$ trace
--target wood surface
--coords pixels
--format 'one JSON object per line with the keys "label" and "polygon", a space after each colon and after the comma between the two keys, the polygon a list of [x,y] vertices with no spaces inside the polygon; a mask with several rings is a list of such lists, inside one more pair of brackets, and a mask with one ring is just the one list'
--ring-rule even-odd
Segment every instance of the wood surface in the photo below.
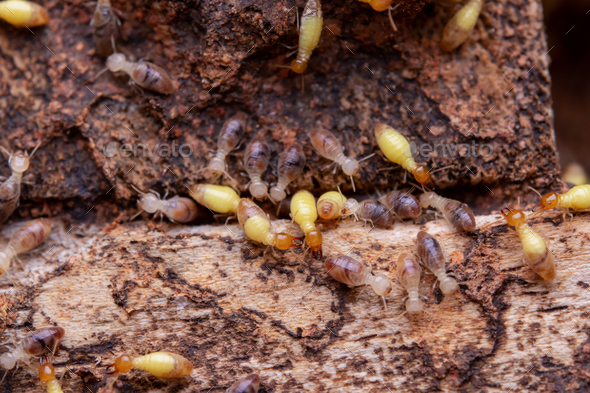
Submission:
{"label": "wood surface", "polygon": [[[588,264],[590,227],[587,213],[564,223],[559,212],[549,212],[532,219],[532,228],[547,239],[558,263],[558,276],[554,283],[545,283],[522,264],[522,248],[514,231],[498,216],[477,216],[479,230],[473,235],[458,234],[443,220],[415,223],[396,223],[392,230],[372,229],[346,220],[333,227],[323,227],[325,241],[324,256],[343,252],[363,261],[395,280],[395,260],[402,251],[415,251],[415,234],[422,228],[439,238],[448,258],[448,268],[461,284],[460,293],[444,297],[438,288],[433,290],[434,276],[425,274],[420,292],[427,297],[424,316],[412,321],[403,312],[404,291],[397,287],[387,299],[387,310],[371,289],[349,288],[328,277],[322,263],[293,250],[263,258],[264,248],[246,239],[238,226],[177,226],[140,221],[97,230],[95,226],[69,228],[73,225],[58,220],[46,244],[22,258],[23,266],[14,265],[10,277],[2,277],[2,288],[10,292],[2,296],[4,341],[20,338],[30,329],[56,324],[67,330],[55,362],[57,373],[65,372],[63,388],[76,392],[222,392],[239,377],[255,371],[262,376],[261,392],[395,392],[464,391],[468,392],[587,391],[589,384],[590,332],[588,328]],[[189,379],[162,381],[138,371],[102,382],[107,365],[122,353],[144,353],[166,349],[186,356],[196,366]],[[32,366],[9,373],[0,391],[33,393],[45,391]],[[2,235],[7,237],[19,223],[3,228]],[[272,225],[289,226],[290,222],[283,221]]]}

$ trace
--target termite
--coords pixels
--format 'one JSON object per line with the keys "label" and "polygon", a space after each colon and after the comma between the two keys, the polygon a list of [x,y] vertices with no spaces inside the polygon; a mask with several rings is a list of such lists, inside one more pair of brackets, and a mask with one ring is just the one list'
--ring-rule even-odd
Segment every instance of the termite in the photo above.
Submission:
{"label": "termite", "polygon": [[268,194],[267,184],[262,181],[261,177],[267,169],[270,157],[270,149],[264,137],[260,136],[256,136],[247,146],[244,155],[244,166],[250,178],[249,191],[253,198],[260,199],[264,199]]}
{"label": "termite", "polygon": [[[344,174],[350,177],[353,191],[356,191],[353,176],[358,172],[359,166],[359,162],[353,157],[348,157],[344,154],[342,145],[333,133],[327,130],[321,129],[315,129],[310,132],[311,144],[319,155],[327,159],[332,161],[336,164],[341,166]],[[372,155],[363,159],[364,160],[372,156]]]}
{"label": "termite", "polygon": [[58,381],[55,376],[55,372],[54,367],[50,362],[41,362],[39,369],[39,373],[38,374],[41,381],[46,383],[46,393],[64,393]]}
{"label": "termite", "polygon": [[301,145],[297,143],[293,143],[286,148],[283,152],[279,154],[277,172],[278,180],[275,186],[270,189],[270,198],[275,202],[279,202],[286,198],[286,187],[301,174],[306,162],[306,157]]}
{"label": "termite", "polygon": [[256,393],[259,391],[260,381],[260,377],[256,374],[251,374],[247,376],[238,380],[230,387],[226,391],[226,393]]}
{"label": "termite", "polygon": [[340,254],[341,255],[331,256],[326,259],[324,264],[328,274],[338,281],[351,286],[370,285],[376,294],[382,297],[385,305],[385,296],[389,294],[393,288],[391,280],[384,275],[380,273],[373,275],[370,268],[361,262],[351,257]]}
{"label": "termite", "polygon": [[251,200],[246,198],[242,198],[239,203],[237,211],[238,220],[242,229],[249,238],[257,242],[267,245],[276,247],[281,250],[286,250],[292,247],[300,247],[303,243],[302,238],[293,237],[289,234],[284,232],[278,233],[273,233],[270,229],[271,224],[268,215],[255,203]]}
{"label": "termite", "polygon": [[471,232],[476,229],[476,222],[475,217],[471,209],[465,204],[458,201],[440,196],[433,192],[427,192],[420,195],[420,201],[423,208],[431,206],[440,211],[449,223],[459,231]]}
{"label": "termite", "polygon": [[19,254],[33,249],[43,243],[48,236],[52,226],[51,220],[44,218],[31,220],[15,231],[11,236],[8,244],[0,254],[0,274],[7,271],[10,265],[11,260]]}
{"label": "termite", "polygon": [[57,349],[61,340],[65,334],[65,330],[61,327],[46,327],[34,331],[25,336],[22,340],[12,351],[4,353],[0,356],[0,366],[8,370],[14,368],[17,363],[21,360],[27,362],[30,356],[39,357],[49,353],[53,355]]}
{"label": "termite", "polygon": [[379,199],[379,201],[385,205],[393,213],[401,219],[410,218],[416,218],[420,216],[421,212],[421,207],[417,198],[407,192],[397,190],[393,190]]}
{"label": "termite", "polygon": [[399,255],[397,263],[397,275],[401,285],[408,291],[408,298],[405,304],[408,313],[413,316],[419,315],[423,310],[423,303],[420,298],[419,291],[420,278],[421,274],[421,269],[414,256],[406,252]]}
{"label": "termite", "polygon": [[120,21],[114,13],[111,5],[110,0],[98,0],[91,23],[94,27],[94,41],[97,48],[97,51],[101,56],[106,57],[110,56],[114,51],[114,44],[120,37],[119,26],[120,28]]}
{"label": "termite", "polygon": [[163,200],[158,193],[152,190],[146,193],[132,186],[141,196],[138,202],[139,211],[130,219],[132,220],[142,213],[144,211],[150,214],[154,214],[154,218],[165,215],[171,222],[186,223],[194,221],[198,214],[198,208],[194,201],[185,197],[175,196],[169,199],[166,199],[167,192],[164,196]]}
{"label": "termite", "polygon": [[306,244],[310,247],[313,257],[319,261],[322,257],[322,233],[315,227],[315,222],[318,218],[315,197],[309,192],[304,190],[300,190],[292,197],[290,208],[292,219],[298,224],[305,235]]}
{"label": "termite", "polygon": [[113,367],[114,371],[108,374],[123,373],[127,372],[132,369],[136,369],[145,371],[159,378],[177,378],[189,375],[193,369],[193,365],[187,359],[180,355],[173,353],[161,351],[141,356],[135,357],[126,354],[119,356],[109,368]]}
{"label": "termite", "polygon": [[393,128],[385,124],[381,123],[376,126],[374,133],[379,147],[387,159],[401,166],[413,175],[417,182],[424,186],[430,181],[431,177],[430,172],[425,165],[417,165],[412,155],[410,145],[405,137]]}
{"label": "termite", "polygon": [[291,62],[291,70],[300,74],[305,71],[312,52],[319,43],[320,38],[323,27],[323,19],[320,1],[318,0],[308,0],[301,17],[301,25],[299,33],[299,43],[297,55],[297,58]]}
{"label": "termite", "polygon": [[4,223],[14,211],[18,205],[19,201],[23,174],[29,167],[31,159],[40,145],[40,141],[33,150],[30,155],[24,151],[19,151],[15,154],[13,154],[0,145],[0,149],[9,156],[9,164],[12,174],[0,187],[0,224]]}
{"label": "termite", "polygon": [[533,271],[547,281],[551,281],[555,279],[557,272],[554,257],[551,251],[547,248],[543,239],[535,232],[531,228],[526,222],[526,216],[521,210],[512,210],[506,207],[500,211],[509,225],[514,226],[522,244],[525,259]]}
{"label": "termite", "polygon": [[49,19],[49,13],[45,8],[40,5],[24,0],[9,0],[0,2],[0,19],[3,19],[7,22],[16,27],[35,27],[45,25]]}
{"label": "termite", "polygon": [[571,163],[564,170],[562,175],[562,179],[567,183],[569,183],[575,186],[583,185],[588,183],[588,178],[586,173],[583,167],[579,164],[575,163]]}
{"label": "termite", "polygon": [[171,94],[175,88],[172,80],[163,68],[152,63],[144,61],[135,62],[126,60],[125,54],[119,53],[114,53],[107,57],[106,67],[109,71],[114,72],[123,71],[129,75],[134,83],[143,88],[167,95]]}
{"label": "termite", "polygon": [[483,0],[470,0],[449,20],[444,29],[441,44],[441,49],[444,51],[450,52],[465,42],[473,30],[475,26],[483,4]]}
{"label": "termite", "polygon": [[359,203],[354,199],[344,197],[340,191],[329,191],[320,196],[317,201],[317,210],[319,217],[325,220],[333,220],[342,217],[353,215],[356,217],[356,213],[359,208]]}
{"label": "termite", "polygon": [[371,222],[373,226],[380,228],[390,228],[393,224],[394,220],[390,210],[381,202],[371,199],[360,202],[356,215],[360,221],[361,220]]}
{"label": "termite", "polygon": [[417,236],[417,249],[418,255],[424,266],[434,273],[440,283],[440,288],[443,294],[450,294],[454,292],[458,289],[458,285],[455,279],[447,275],[445,265],[445,257],[442,248],[436,238],[424,231],[420,231]]}
{"label": "termite", "polygon": [[575,186],[569,190],[564,194],[560,194],[553,192],[549,193],[542,197],[541,202],[533,208],[533,213],[539,209],[546,210],[557,208],[567,211],[571,210],[574,211],[585,211],[590,209],[590,184]]}
{"label": "termite", "polygon": [[192,188],[190,195],[194,199],[200,204],[215,212],[223,214],[233,213],[237,213],[240,200],[240,198],[234,189],[224,186],[209,184],[197,184]]}

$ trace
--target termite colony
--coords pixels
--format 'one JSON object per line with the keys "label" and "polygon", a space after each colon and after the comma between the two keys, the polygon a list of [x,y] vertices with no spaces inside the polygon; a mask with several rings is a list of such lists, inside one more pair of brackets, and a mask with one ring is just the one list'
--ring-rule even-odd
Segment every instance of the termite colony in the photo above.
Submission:
{"label": "termite colony", "polygon": [[[419,184],[423,191],[418,198],[408,191],[394,190],[382,196],[360,200],[344,196],[339,188],[322,194],[318,199],[308,190],[295,190],[307,163],[306,146],[341,170],[350,179],[352,190],[356,193],[354,177],[359,175],[365,159],[371,158],[373,154],[359,160],[344,148],[339,136],[326,129],[312,129],[306,137],[286,143],[275,153],[263,134],[250,135],[246,112],[236,112],[220,128],[214,154],[207,166],[196,171],[208,170],[212,176],[211,182],[186,185],[190,195],[167,198],[152,190],[143,191],[133,186],[138,193],[138,211],[131,219],[145,212],[181,224],[193,223],[198,217],[198,203],[216,214],[236,218],[246,237],[272,251],[305,248],[313,259],[323,261],[326,274],[341,283],[351,286],[368,286],[385,301],[397,284],[406,293],[405,312],[413,318],[420,316],[427,305],[420,291],[423,269],[435,275],[442,295],[451,296],[459,290],[459,284],[446,269],[446,255],[438,239],[422,230],[416,234],[415,250],[399,252],[395,265],[395,279],[382,272],[374,273],[369,264],[339,252],[327,255],[331,245],[325,245],[323,231],[338,227],[325,225],[331,221],[361,222],[372,227],[390,230],[398,221],[419,219],[425,209],[432,207],[445,218],[451,228],[462,234],[476,232],[476,217],[465,203],[444,197],[430,190],[433,183],[431,168],[414,160],[408,139],[392,126],[382,123],[374,124],[374,144],[386,160],[399,166]],[[173,80],[164,68],[146,61],[135,61],[117,50],[121,40],[120,21],[108,0],[98,0],[92,24],[97,54],[106,58],[106,71],[126,73],[137,86],[166,95],[172,94],[175,89]],[[51,360],[65,334],[62,327],[52,326],[32,331],[9,351],[0,355],[0,366],[8,371],[32,357],[40,358],[39,379],[44,382],[48,393],[62,392]],[[163,379],[187,377],[193,372],[193,364],[182,355],[166,351],[160,351],[141,355],[118,354],[105,376],[140,370]],[[522,211],[503,208],[501,213],[520,239],[523,249],[523,258],[533,271],[547,282],[557,277],[555,258],[542,239],[528,224]],[[0,274],[6,273],[17,256],[38,246],[48,237],[53,223],[49,219],[39,218],[28,222],[13,232],[7,245],[0,250]],[[308,0],[302,15],[297,56],[289,67],[299,75],[306,70],[313,51],[319,43],[323,24],[320,0]],[[11,153],[2,148],[9,156],[10,177],[0,185],[0,224],[6,221],[18,206],[23,175],[39,145],[30,152]],[[449,21],[442,34],[441,49],[450,52],[465,42],[475,25],[483,4],[483,0],[469,0]],[[45,8],[23,0],[0,1],[0,17],[16,27],[33,27],[47,23],[49,16]],[[590,185],[578,185],[563,195],[553,192],[543,196],[533,211],[557,208],[567,213],[590,211]],[[270,216],[255,200],[268,200],[280,207],[290,190],[294,191],[289,203],[291,224],[299,227],[304,237],[294,236],[290,230],[281,231],[273,227]],[[242,161],[250,182],[244,186],[230,176],[226,160],[228,154],[237,150],[242,144],[246,145]],[[256,373],[239,379],[226,390],[231,393],[259,391],[260,378]],[[396,9],[391,0],[360,0],[371,5],[375,11],[388,11],[392,27],[397,30],[391,14]],[[270,185],[263,179],[274,153],[277,159],[275,182]],[[223,175],[230,179],[232,187],[214,183]],[[248,192],[252,198],[242,197],[241,192]]]}

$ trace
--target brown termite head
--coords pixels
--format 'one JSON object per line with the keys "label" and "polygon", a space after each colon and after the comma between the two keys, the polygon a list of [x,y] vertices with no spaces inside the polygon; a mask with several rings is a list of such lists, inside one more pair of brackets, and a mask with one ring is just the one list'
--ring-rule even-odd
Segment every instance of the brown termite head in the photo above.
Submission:
{"label": "brown termite head", "polygon": [[109,56],[108,56],[106,64],[107,69],[112,72],[118,72],[123,70],[125,66],[126,60],[126,56],[121,53],[114,53]]}
{"label": "brown termite head", "polygon": [[540,208],[544,210],[549,210],[554,208],[558,206],[559,200],[559,196],[558,194],[554,192],[550,192],[542,197],[541,202],[533,208],[533,212],[537,211]]}

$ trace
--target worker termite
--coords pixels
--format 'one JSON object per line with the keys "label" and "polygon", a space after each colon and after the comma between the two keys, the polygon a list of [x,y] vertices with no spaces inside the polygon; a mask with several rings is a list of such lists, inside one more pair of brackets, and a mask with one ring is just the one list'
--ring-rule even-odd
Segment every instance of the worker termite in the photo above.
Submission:
{"label": "worker termite", "polygon": [[173,222],[184,223],[188,223],[194,220],[198,214],[198,208],[194,201],[185,197],[175,196],[169,199],[166,199],[167,192],[164,196],[163,200],[158,193],[152,190],[146,193],[141,191],[137,188],[133,187],[141,196],[138,202],[139,211],[130,219],[132,220],[142,213],[144,211],[150,214],[154,214],[154,218],[165,216]]}
{"label": "worker termite", "polygon": [[106,67],[109,71],[114,72],[122,71],[128,74],[134,83],[143,88],[167,95],[171,94],[175,88],[172,80],[163,68],[152,63],[144,61],[135,62],[126,60],[126,56],[121,53],[114,53],[107,57]]}
{"label": "worker termite", "polygon": [[406,138],[393,128],[385,124],[381,123],[376,126],[374,133],[379,147],[387,159],[401,166],[406,170],[412,173],[417,182],[425,186],[431,179],[430,172],[425,165],[417,165],[412,155],[410,146]]}
{"label": "worker termite", "polygon": [[111,366],[115,370],[109,374],[129,372],[132,368],[145,371],[159,378],[177,378],[189,375],[193,369],[193,365],[187,359],[180,355],[173,353],[161,351],[141,356],[135,357],[126,354],[119,356]]}
{"label": "worker termite", "polygon": [[441,49],[444,51],[450,52],[465,42],[473,30],[478,18],[483,4],[483,0],[470,0],[449,20],[444,29],[441,44]]}
{"label": "worker termite", "polygon": [[344,197],[340,191],[329,191],[320,196],[317,201],[317,210],[319,217],[325,220],[333,220],[337,218],[352,215],[356,217],[356,213],[359,208],[359,203],[354,199]]}
{"label": "worker termite", "polygon": [[406,252],[399,255],[397,263],[397,275],[401,285],[408,291],[408,299],[405,304],[407,312],[412,316],[419,315],[423,310],[423,304],[419,294],[419,289],[421,270],[414,256]]}
{"label": "worker termite", "polygon": [[43,243],[48,236],[52,226],[51,220],[44,218],[29,221],[12,233],[8,244],[0,254],[0,274],[7,271],[10,265],[11,260],[19,254],[33,249]]}
{"label": "worker termite", "polygon": [[420,195],[420,201],[423,208],[431,206],[440,211],[449,223],[459,231],[471,232],[476,229],[476,222],[475,217],[471,209],[465,204],[458,201],[440,196],[433,192],[427,192]]}
{"label": "worker termite", "polygon": [[41,381],[46,383],[46,393],[64,393],[58,381],[55,376],[55,372],[54,367],[50,362],[41,362],[39,369],[39,378]]}
{"label": "worker termite", "polygon": [[250,178],[249,190],[253,198],[263,199],[268,195],[267,184],[262,181],[261,177],[267,169],[270,157],[270,149],[264,137],[260,136],[256,136],[247,146],[244,155],[244,166]]}
{"label": "worker termite", "polygon": [[200,204],[215,212],[223,214],[232,213],[237,213],[240,200],[240,198],[233,188],[224,186],[209,184],[197,184],[192,188],[190,195],[194,199]]}
{"label": "worker termite", "polygon": [[417,249],[418,255],[424,266],[434,273],[440,283],[440,288],[443,294],[450,294],[456,291],[458,287],[457,281],[447,275],[445,265],[445,257],[442,248],[436,238],[424,231],[420,231],[417,236]]}
{"label": "worker termite", "polygon": [[385,306],[385,296],[389,294],[393,288],[391,280],[384,275],[380,273],[373,275],[370,268],[361,262],[351,257],[340,254],[341,255],[331,256],[326,259],[324,264],[328,274],[338,281],[351,286],[370,285],[376,294],[381,296]]}
{"label": "worker termite", "polygon": [[21,0],[8,0],[0,2],[0,19],[3,19],[7,22],[16,27],[35,27],[43,25],[47,23],[49,19],[48,11],[42,6],[29,1]]}
{"label": "worker termite", "polygon": [[270,229],[271,224],[268,215],[255,203],[251,200],[246,198],[242,198],[239,203],[237,211],[238,220],[242,229],[249,238],[257,242],[276,247],[281,250],[286,250],[292,247],[300,247],[303,243],[302,238],[293,237],[289,234],[284,232],[278,233],[273,233]]}
{"label": "worker termite", "polygon": [[[327,159],[332,161],[336,164],[341,166],[344,174],[350,177],[353,191],[356,191],[353,176],[358,172],[359,166],[359,161],[352,157],[348,157],[344,154],[342,146],[340,142],[332,132],[322,129],[315,129],[310,132],[311,144],[319,155]],[[372,155],[361,160],[362,161],[372,156]]]}
{"label": "worker termite", "polygon": [[500,211],[509,225],[514,226],[522,244],[525,259],[533,271],[547,281],[552,281],[557,275],[554,257],[551,251],[547,248],[543,239],[526,224],[526,217],[522,211],[518,210],[512,210],[506,207]]}
{"label": "worker termite", "polygon": [[260,381],[260,377],[256,374],[252,374],[240,379],[227,389],[225,393],[257,393],[259,390]]}
{"label": "worker termite", "polygon": [[277,184],[270,189],[270,198],[275,202],[279,202],[286,198],[286,187],[301,174],[306,162],[306,157],[301,145],[297,143],[293,143],[286,148],[283,152],[279,154],[277,173],[278,179]]}
{"label": "worker termite", "polygon": [[97,51],[101,56],[106,57],[110,56],[114,51],[114,44],[120,37],[119,26],[120,28],[120,21],[114,13],[111,5],[110,0],[98,0],[91,23],[94,27],[94,41],[97,48]]}
{"label": "worker termite", "polygon": [[10,177],[0,186],[0,224],[4,223],[14,211],[18,205],[20,196],[22,178],[25,171],[29,168],[30,160],[33,156],[40,145],[40,141],[33,150],[30,155],[24,151],[20,151],[15,154],[13,154],[0,145],[0,149],[9,156],[9,165],[12,172]]}
{"label": "worker termite", "polygon": [[361,202],[357,211],[356,214],[359,220],[363,220],[367,222],[371,222],[373,226],[380,228],[390,228],[393,224],[394,220],[390,209],[380,202],[372,199],[368,199]]}
{"label": "worker termite", "polygon": [[323,27],[323,20],[320,0],[308,0],[301,17],[301,25],[299,33],[299,43],[297,55],[297,58],[291,62],[291,70],[300,74],[304,72],[306,68],[312,52],[319,43],[320,38]]}
{"label": "worker termite", "polygon": [[420,216],[421,212],[421,207],[417,198],[407,192],[395,190],[378,199],[382,203],[393,213],[401,219],[408,218],[416,218]]}
{"label": "worker termite", "polygon": [[590,209],[590,185],[586,184],[587,185],[581,185],[575,186],[569,190],[564,194],[560,194],[553,192],[549,193],[542,197],[541,202],[533,208],[533,213],[539,209],[546,210],[557,208],[567,211],[571,210],[574,211],[586,211]]}
{"label": "worker termite", "polygon": [[51,353],[53,355],[57,349],[61,340],[65,334],[65,330],[61,327],[46,327],[34,331],[25,336],[22,340],[12,351],[4,353],[0,356],[0,366],[8,370],[14,368],[18,361],[23,361],[28,362],[27,358],[31,356],[38,357]]}
{"label": "worker termite", "polygon": [[304,190],[300,190],[292,197],[290,208],[292,219],[298,224],[305,235],[306,244],[310,247],[313,257],[319,261],[322,257],[322,235],[315,225],[318,215],[317,216],[316,202],[314,196],[309,192]]}

